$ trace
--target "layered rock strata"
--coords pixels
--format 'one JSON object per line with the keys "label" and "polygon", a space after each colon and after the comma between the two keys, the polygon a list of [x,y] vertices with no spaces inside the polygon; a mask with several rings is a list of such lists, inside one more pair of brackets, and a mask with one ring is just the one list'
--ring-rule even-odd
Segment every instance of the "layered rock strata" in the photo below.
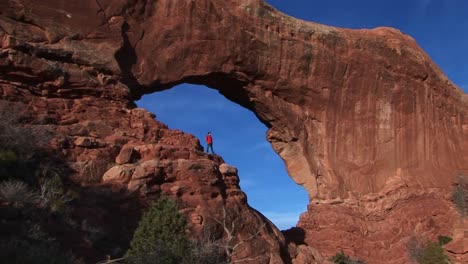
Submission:
{"label": "layered rock strata", "polygon": [[[304,229],[305,242],[330,255],[342,247],[372,263],[377,263],[389,252],[395,255],[394,263],[404,263],[406,256],[402,243],[412,235],[432,237],[441,233],[451,234],[458,215],[448,200],[457,176],[466,172],[468,157],[468,100],[466,95],[443,74],[411,37],[391,28],[364,30],[341,29],[295,19],[279,12],[260,0],[200,0],[160,1],[86,0],[73,3],[61,0],[9,0],[0,2],[0,95],[2,100],[21,102],[28,105],[34,124],[51,126],[55,132],[54,147],[62,152],[75,172],[74,179],[82,185],[105,184],[115,185],[142,195],[166,192],[189,204],[232,199],[257,225],[266,220],[247,207],[241,190],[227,191],[236,181],[227,177],[221,186],[204,188],[211,185],[195,175],[197,164],[202,164],[202,171],[221,164],[222,160],[211,160],[197,149],[196,138],[172,131],[153,120],[151,114],[134,108],[133,101],[145,94],[167,89],[181,83],[203,84],[216,89],[227,98],[253,111],[269,129],[267,139],[286,164],[290,176],[307,190],[312,201],[298,226]],[[266,262],[285,261],[283,238],[274,227],[261,238],[268,244],[262,252]],[[208,176],[213,181],[222,177],[218,169]],[[419,210],[430,203],[432,210]],[[421,220],[421,228],[411,229]],[[327,234],[339,240],[324,239]],[[328,242],[321,244],[320,237]]]}

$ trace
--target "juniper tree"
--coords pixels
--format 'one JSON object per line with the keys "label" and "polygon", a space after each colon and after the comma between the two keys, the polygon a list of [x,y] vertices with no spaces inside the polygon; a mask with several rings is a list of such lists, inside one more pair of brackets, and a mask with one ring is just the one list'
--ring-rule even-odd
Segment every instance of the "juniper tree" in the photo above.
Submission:
{"label": "juniper tree", "polygon": [[182,263],[184,258],[190,255],[190,242],[185,235],[185,230],[186,222],[184,217],[179,213],[175,202],[166,197],[162,197],[152,204],[147,212],[144,213],[131,241],[130,248],[127,253],[127,259],[128,263],[143,264],[150,263],[173,264]]}

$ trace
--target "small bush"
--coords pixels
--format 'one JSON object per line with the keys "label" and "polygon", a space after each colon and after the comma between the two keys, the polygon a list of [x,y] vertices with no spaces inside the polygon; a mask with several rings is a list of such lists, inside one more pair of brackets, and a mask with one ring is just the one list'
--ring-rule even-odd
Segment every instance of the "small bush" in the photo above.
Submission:
{"label": "small bush", "polygon": [[220,247],[214,242],[207,241],[202,243],[200,242],[193,242],[189,260],[191,260],[187,263],[194,264],[223,264],[227,263],[225,257],[220,250]]}
{"label": "small bush", "polygon": [[331,261],[336,264],[365,264],[365,262],[361,260],[355,259],[347,255],[341,250],[341,251],[329,259]]}
{"label": "small bush", "polygon": [[0,198],[6,202],[11,204],[15,207],[20,208],[29,205],[33,203],[35,199],[35,195],[28,187],[24,182],[19,181],[9,180],[10,181],[0,182]]}
{"label": "small bush", "polygon": [[8,165],[13,163],[17,161],[18,158],[15,152],[11,150],[0,150],[0,164],[3,165]]}
{"label": "small bush", "polygon": [[175,202],[167,198],[161,198],[153,204],[146,213],[144,213],[137,229],[134,234],[127,256],[128,263],[137,264],[155,263],[174,264],[182,263],[185,258],[190,255],[190,242],[185,236],[185,230],[186,222],[183,216],[179,213]]}
{"label": "small bush", "polygon": [[9,150],[14,152],[18,158],[27,159],[35,153],[38,148],[38,143],[43,142],[48,142],[48,138],[44,130],[36,130],[30,127],[26,127],[22,124],[23,122],[24,115],[27,111],[27,106],[19,103],[9,103],[5,104],[4,101],[0,103],[0,145],[3,150]]}
{"label": "small bush", "polygon": [[447,264],[449,260],[447,256],[444,254],[444,250],[440,244],[438,243],[433,242],[429,242],[423,249],[422,251],[422,255],[417,260],[419,264]]}
{"label": "small bush", "polygon": [[443,236],[438,236],[438,240],[439,244],[440,245],[442,246],[447,244],[451,242],[453,239],[451,237]]}
{"label": "small bush", "polygon": [[445,264],[450,263],[448,257],[444,254],[444,250],[441,246],[453,240],[449,237],[443,236],[439,236],[438,242],[431,242],[423,243],[417,240],[416,238],[412,237],[408,243],[408,251],[411,259],[416,262],[420,264]]}
{"label": "small bush", "polygon": [[59,214],[63,214],[66,209],[66,204],[76,198],[68,192],[66,192],[63,184],[60,177],[56,175],[49,179],[42,180],[39,185],[40,189],[40,195],[38,196],[42,207],[49,209],[50,212]]}
{"label": "small bush", "polygon": [[20,103],[10,103],[0,100],[0,181],[15,179],[24,181],[32,186],[35,182],[34,175],[36,169],[35,167],[39,159],[45,159],[44,155],[43,147],[49,143],[51,136],[47,127],[41,126],[33,126],[25,125],[25,118],[27,119],[28,111],[27,105]]}

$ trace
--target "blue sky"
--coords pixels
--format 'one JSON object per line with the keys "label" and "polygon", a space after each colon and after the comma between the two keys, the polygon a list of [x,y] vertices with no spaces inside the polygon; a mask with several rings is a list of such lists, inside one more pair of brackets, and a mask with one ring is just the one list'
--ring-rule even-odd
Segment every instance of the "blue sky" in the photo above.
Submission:
{"label": "blue sky", "polygon": [[[224,158],[226,162],[237,167],[243,191],[247,193],[249,204],[265,215],[281,229],[286,229],[295,225],[301,212],[305,212],[308,201],[306,192],[289,178],[282,162],[265,139],[266,127],[248,110],[227,100],[215,90],[200,86],[183,84],[163,92],[144,96],[137,104],[156,114],[158,119],[167,124],[171,128],[191,133],[202,141],[207,131],[212,131],[214,140],[214,150]],[[442,69],[455,84],[468,92],[468,1],[464,0],[333,0],[321,1],[299,0],[269,0],[268,3],[287,14],[302,19],[339,27],[354,28],[372,28],[382,26],[388,26],[396,28],[416,39],[419,44]]]}

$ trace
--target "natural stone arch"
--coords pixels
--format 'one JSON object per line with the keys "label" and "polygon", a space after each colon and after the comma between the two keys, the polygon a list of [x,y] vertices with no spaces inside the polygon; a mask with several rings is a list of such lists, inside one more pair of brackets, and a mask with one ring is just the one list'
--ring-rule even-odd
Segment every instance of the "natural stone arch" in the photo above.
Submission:
{"label": "natural stone arch", "polygon": [[[268,138],[276,152],[282,157],[292,178],[307,189],[311,198],[325,198],[346,197],[351,194],[368,194],[408,185],[417,186],[432,186],[448,187],[453,179],[437,176],[437,170],[454,174],[464,166],[466,155],[462,147],[465,142],[460,124],[466,123],[464,116],[466,108],[461,101],[462,92],[450,82],[411,38],[394,29],[382,28],[371,30],[345,30],[297,20],[280,13],[261,1],[185,1],[176,5],[160,0],[153,6],[147,6],[150,15],[140,24],[141,18],[133,14],[125,17],[132,34],[123,33],[129,40],[123,50],[131,50],[135,60],[128,72],[139,85],[130,85],[136,99],[142,94],[167,88],[183,82],[207,85],[218,90],[229,99],[251,110],[269,127]],[[456,110],[442,106],[436,113],[429,110],[440,104],[440,94],[446,92],[450,102],[461,107]],[[449,137],[439,138],[447,127],[453,127]],[[443,117],[454,113],[455,119],[451,120]]]}
{"label": "natural stone arch", "polygon": [[[16,38],[36,44],[21,48],[44,60],[61,61],[78,65],[83,73],[90,67],[102,85],[113,85],[113,91],[106,90],[93,92],[109,94],[116,100],[132,102],[143,94],[167,88],[183,82],[203,84],[217,89],[228,98],[252,110],[270,129],[268,137],[276,152],[284,159],[291,177],[308,190],[310,196],[324,199],[374,193],[404,186],[426,187],[433,186],[449,188],[455,177],[442,177],[439,172],[452,176],[464,168],[467,160],[466,100],[461,90],[452,84],[440,70],[411,38],[394,29],[353,30],[336,28],[295,19],[279,12],[260,0],[144,1],[100,1],[88,0],[73,4],[53,0],[44,5],[35,1],[24,1],[20,4],[0,3],[5,19],[2,34],[13,32]],[[47,85],[62,85],[79,72],[68,72],[68,76],[43,75]],[[4,48],[14,48],[19,45],[12,37],[4,41]],[[25,17],[29,18],[26,24],[11,23],[8,19],[20,20]],[[63,93],[75,94],[75,90],[59,90]]]}
{"label": "natural stone arch", "polygon": [[[331,257],[338,244],[351,248],[368,259],[381,260],[383,255],[406,256],[400,242],[412,234],[416,226],[427,227],[416,231],[422,235],[450,230],[457,214],[447,199],[457,172],[466,168],[468,158],[467,99],[461,90],[453,85],[412,39],[393,29],[353,30],[335,28],[297,20],[280,13],[259,0],[179,0],[138,1],[120,0],[47,1],[23,0],[0,1],[0,96],[2,100],[23,102],[29,106],[33,118],[50,122],[58,131],[52,147],[65,152],[70,163],[77,166],[85,159],[113,161],[114,143],[132,138],[142,151],[153,144],[148,138],[152,132],[171,133],[149,113],[135,108],[134,101],[142,94],[168,88],[182,82],[205,84],[218,89],[229,98],[251,109],[271,128],[270,137],[274,147],[288,165],[291,176],[297,181],[304,180],[311,197],[321,198],[323,203],[310,203],[307,214],[302,215],[299,227],[304,227],[306,243]],[[284,237],[272,227],[268,237],[258,238],[274,246],[268,248],[252,242],[252,253],[263,250],[261,254],[279,257],[277,252],[285,253],[286,246]],[[176,135],[180,146],[192,145],[193,149],[175,153],[179,155],[196,155],[195,139],[181,133]],[[241,212],[258,223],[267,221],[243,204]],[[95,141],[75,141],[86,128],[98,134],[86,133]],[[348,197],[352,195],[361,197],[326,204],[324,199]],[[329,222],[351,223],[358,219],[353,230],[346,226],[335,227]],[[322,243],[318,237],[330,239],[335,234],[333,243]],[[242,191],[234,189],[232,194],[242,200]],[[389,252],[386,245],[391,240],[396,242]],[[368,250],[376,245],[385,245],[384,249]],[[192,203],[207,203],[210,199],[199,199]],[[171,137],[160,137],[167,144]],[[154,158],[150,151],[147,159]]]}

